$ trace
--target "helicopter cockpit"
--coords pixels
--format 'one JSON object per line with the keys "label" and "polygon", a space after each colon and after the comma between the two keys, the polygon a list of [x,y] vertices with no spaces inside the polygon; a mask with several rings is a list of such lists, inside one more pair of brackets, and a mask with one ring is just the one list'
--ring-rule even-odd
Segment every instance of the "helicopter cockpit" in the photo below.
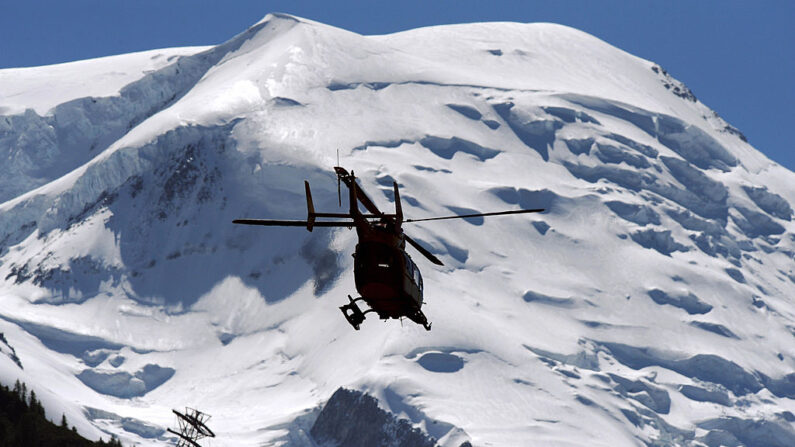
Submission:
{"label": "helicopter cockpit", "polygon": [[407,253],[403,252],[406,264],[407,275],[411,278],[412,282],[417,286],[421,295],[423,288],[423,282],[421,274],[419,269]]}

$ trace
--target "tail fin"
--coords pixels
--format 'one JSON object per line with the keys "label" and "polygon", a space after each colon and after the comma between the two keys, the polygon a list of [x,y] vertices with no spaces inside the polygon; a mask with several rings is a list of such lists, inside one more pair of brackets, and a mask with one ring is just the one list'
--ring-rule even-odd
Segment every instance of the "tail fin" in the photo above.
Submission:
{"label": "tail fin", "polygon": [[307,230],[311,232],[313,228],[315,220],[315,212],[312,199],[310,188],[308,181],[305,181],[305,188],[307,203],[308,214],[307,223]]}
{"label": "tail fin", "polygon": [[403,221],[403,216],[402,207],[399,194],[397,182],[393,182],[394,196],[395,203],[396,225],[396,229],[399,230]]}

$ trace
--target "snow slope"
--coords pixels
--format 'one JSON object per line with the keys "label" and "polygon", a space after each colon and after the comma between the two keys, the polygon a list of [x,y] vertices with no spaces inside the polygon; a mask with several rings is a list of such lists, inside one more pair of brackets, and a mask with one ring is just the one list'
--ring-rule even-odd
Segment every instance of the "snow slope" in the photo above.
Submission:
{"label": "snow slope", "polygon": [[[0,166],[0,330],[8,342],[0,348],[0,382],[22,379],[41,397],[51,418],[63,413],[87,437],[117,435],[123,442],[165,446],[172,408],[192,406],[212,415],[213,445],[313,445],[304,424],[340,385],[364,391],[447,446],[471,445],[792,445],[795,404],[795,262],[795,175],[758,152],[733,128],[660,67],[574,29],[552,24],[485,23],[424,28],[385,36],[363,36],[296,17],[273,13],[223,45],[145,53],[26,70],[0,70],[12,93],[0,92],[0,151],[7,162]],[[354,171],[381,209],[391,209],[393,179],[400,183],[405,215],[416,218],[462,212],[543,206],[545,214],[416,224],[405,229],[446,263],[440,269],[415,256],[424,273],[430,333],[414,325],[368,319],[359,332],[352,330],[336,310],[354,290],[350,255],[356,243],[353,231],[247,228],[230,225],[238,217],[302,218],[305,208],[301,181],[310,180],[317,209],[336,210],[336,183],[331,170],[339,148],[342,165]],[[40,96],[41,79],[64,81],[46,101]],[[70,84],[82,76],[96,81],[84,89]],[[124,75],[108,76],[111,65]]]}

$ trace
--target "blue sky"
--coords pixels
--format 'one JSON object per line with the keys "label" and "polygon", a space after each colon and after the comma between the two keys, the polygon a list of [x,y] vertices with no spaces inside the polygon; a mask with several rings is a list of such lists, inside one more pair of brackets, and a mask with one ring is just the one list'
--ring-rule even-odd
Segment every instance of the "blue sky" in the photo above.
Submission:
{"label": "blue sky", "polygon": [[579,28],[633,54],[658,63],[693,90],[697,97],[745,134],[752,145],[791,170],[795,170],[795,145],[789,134],[794,124],[795,78],[795,0],[740,1],[736,0],[657,1],[647,0],[523,0],[406,0],[389,2],[354,0],[230,1],[192,0],[2,0],[0,11],[0,68],[34,66],[165,47],[222,43],[273,11],[290,13],[364,34],[382,34],[429,25],[485,21],[554,22]]}

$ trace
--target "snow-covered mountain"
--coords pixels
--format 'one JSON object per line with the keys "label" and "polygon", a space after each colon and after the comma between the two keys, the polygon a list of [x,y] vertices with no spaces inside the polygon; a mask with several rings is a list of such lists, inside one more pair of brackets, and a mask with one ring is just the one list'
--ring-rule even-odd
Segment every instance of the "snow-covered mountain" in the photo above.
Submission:
{"label": "snow-covered mountain", "polygon": [[[0,382],[26,381],[56,421],[62,413],[87,437],[115,435],[127,445],[167,445],[173,409],[190,405],[212,415],[213,446],[314,445],[309,429],[326,401],[340,387],[362,391],[445,446],[604,445],[795,445],[795,394],[795,174],[768,159],[661,67],[574,29],[554,24],[487,23],[431,27],[382,36],[363,36],[296,17],[272,14],[226,43],[212,47],[159,50],[45,67],[0,70],[0,245]],[[349,230],[239,227],[230,222],[239,217],[302,219],[306,213],[302,182],[309,179],[317,210],[337,210],[336,153],[383,210],[392,209],[392,180],[400,183],[405,215],[412,218],[524,207],[546,207],[545,214],[413,224],[405,229],[446,263],[439,269],[415,255],[425,277],[426,311],[434,330],[369,319],[354,332],[337,309],[354,290],[351,255],[357,239]]]}

